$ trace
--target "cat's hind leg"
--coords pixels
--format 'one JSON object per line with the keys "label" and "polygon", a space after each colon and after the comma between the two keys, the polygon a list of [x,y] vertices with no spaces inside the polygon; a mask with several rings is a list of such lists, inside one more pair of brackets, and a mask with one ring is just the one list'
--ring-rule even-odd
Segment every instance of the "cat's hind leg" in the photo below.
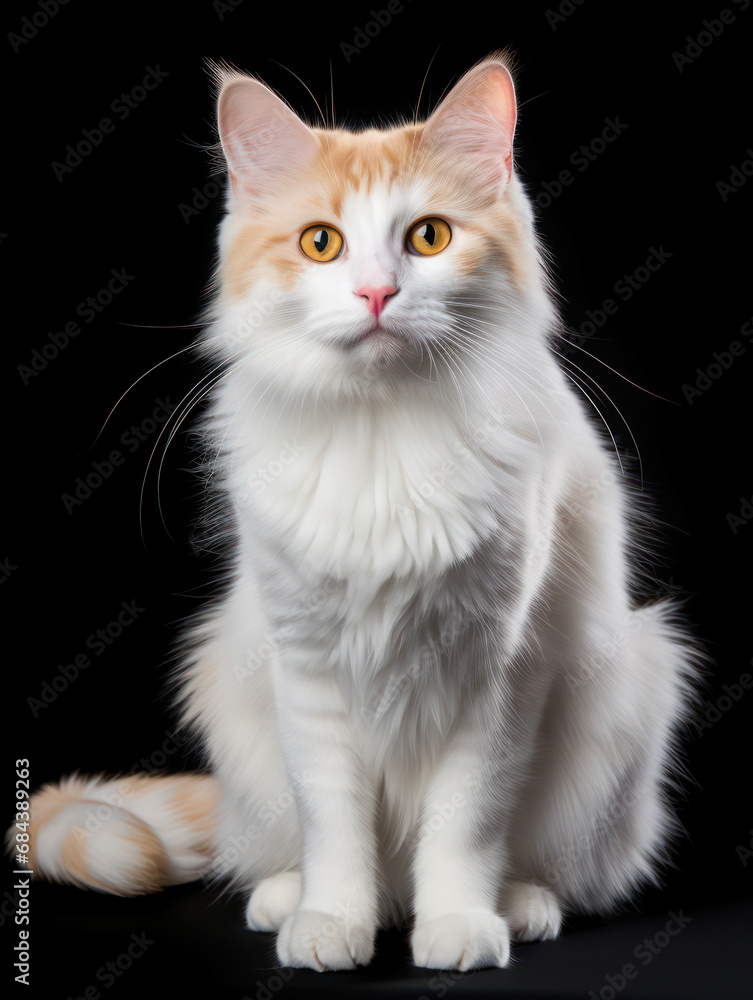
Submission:
{"label": "cat's hind leg", "polygon": [[692,677],[697,654],[676,622],[671,604],[657,604],[607,618],[606,638],[583,651],[583,656],[564,666],[559,682],[553,686],[540,730],[541,750],[534,788],[516,822],[511,854],[518,877],[529,878],[545,887],[567,907],[580,912],[609,912],[616,904],[631,897],[640,886],[653,879],[667,855],[667,846],[678,826],[667,797],[667,786],[675,784],[677,767],[674,739],[678,723],[684,718],[692,692]]}
{"label": "cat's hind leg", "polygon": [[549,887],[530,880],[515,880],[507,884],[504,894],[504,908],[512,940],[523,942],[554,939],[559,935],[562,922],[562,907],[556,895]]}
{"label": "cat's hind leg", "polygon": [[285,919],[297,909],[302,894],[302,877],[300,871],[287,871],[265,878],[253,889],[246,910],[246,922],[249,929],[259,931],[278,931]]}

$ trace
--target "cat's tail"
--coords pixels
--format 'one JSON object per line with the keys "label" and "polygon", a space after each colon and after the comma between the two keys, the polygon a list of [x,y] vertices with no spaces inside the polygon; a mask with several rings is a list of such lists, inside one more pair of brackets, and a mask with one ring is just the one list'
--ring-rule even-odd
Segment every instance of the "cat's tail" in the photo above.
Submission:
{"label": "cat's tail", "polygon": [[[158,891],[167,886],[200,879],[211,867],[220,790],[217,780],[205,774],[188,773],[180,775],[132,775],[125,777],[86,777],[74,774],[55,784],[46,784],[31,796],[29,866],[37,877],[128,897]],[[15,844],[16,826],[10,829],[7,842]]]}

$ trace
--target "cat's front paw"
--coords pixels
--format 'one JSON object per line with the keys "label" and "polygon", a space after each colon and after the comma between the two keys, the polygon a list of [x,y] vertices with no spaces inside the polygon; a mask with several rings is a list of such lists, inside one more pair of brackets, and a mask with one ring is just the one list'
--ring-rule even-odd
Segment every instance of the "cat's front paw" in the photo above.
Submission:
{"label": "cat's front paw", "polygon": [[456,969],[460,971],[491,967],[504,967],[509,963],[510,947],[510,937],[507,921],[490,910],[476,910],[449,914],[417,924],[412,936],[413,959],[416,966],[434,969]]}
{"label": "cat's front paw", "polygon": [[359,965],[368,965],[373,956],[376,928],[362,925],[321,912],[310,910],[298,910],[283,921],[277,940],[277,953],[280,960],[286,967],[309,968],[320,971],[353,969]]}

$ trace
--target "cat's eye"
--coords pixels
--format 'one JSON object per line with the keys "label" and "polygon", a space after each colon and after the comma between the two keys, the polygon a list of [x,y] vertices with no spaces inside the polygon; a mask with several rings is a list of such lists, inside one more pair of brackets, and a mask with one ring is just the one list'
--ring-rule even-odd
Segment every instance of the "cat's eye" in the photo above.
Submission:
{"label": "cat's eye", "polygon": [[318,224],[307,227],[300,236],[300,247],[304,254],[311,259],[320,262],[329,262],[339,256],[342,251],[344,242],[341,233],[334,227],[322,224]]}
{"label": "cat's eye", "polygon": [[451,229],[447,222],[437,217],[430,217],[418,221],[408,230],[406,245],[410,252],[420,255],[434,255],[445,249],[451,240]]}

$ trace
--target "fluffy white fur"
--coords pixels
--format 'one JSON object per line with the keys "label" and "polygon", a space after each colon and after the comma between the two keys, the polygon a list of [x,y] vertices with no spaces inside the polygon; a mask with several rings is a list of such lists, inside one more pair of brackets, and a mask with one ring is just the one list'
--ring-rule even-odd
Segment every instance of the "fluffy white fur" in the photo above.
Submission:
{"label": "fluffy white fur", "polygon": [[[421,140],[437,151],[450,193],[469,163],[520,225],[526,280],[519,280],[495,258],[470,272],[457,267],[458,254],[473,252],[471,233],[456,219],[450,249],[428,259],[407,254],[402,235],[415,219],[435,214],[450,218],[455,207],[426,173],[345,189],[340,215],[332,221],[305,169],[323,134],[304,125],[263,84],[227,71],[221,79],[220,129],[232,181],[220,237],[220,283],[204,351],[220,366],[207,425],[216,494],[210,523],[235,539],[227,594],[200,617],[188,637],[182,671],[185,719],[199,731],[223,796],[212,871],[250,889],[249,927],[278,930],[278,958],[287,965],[336,970],[370,962],[377,926],[410,917],[414,961],[420,966],[464,969],[508,963],[510,936],[524,940],[554,937],[567,910],[608,910],[655,873],[675,824],[664,790],[678,770],[672,744],[688,704],[696,654],[668,601],[636,610],[632,555],[643,540],[628,521],[637,501],[548,345],[558,323],[537,249],[530,206],[511,163],[515,95],[504,61],[494,56],[471,71],[432,115]],[[348,255],[331,264],[305,262],[293,281],[270,266],[249,266],[249,285],[241,294],[223,279],[240,236],[256,218],[265,225],[283,202],[293,205],[302,223],[335,223],[347,239]],[[372,320],[357,290],[365,285],[398,287],[382,315],[390,336],[354,342]]]}
{"label": "fluffy white fur", "polygon": [[[671,735],[687,701],[692,654],[667,602],[636,611],[631,603],[629,499],[618,470],[553,357],[547,341],[556,321],[542,268],[524,291],[502,268],[460,275],[451,252],[427,260],[411,258],[394,232],[435,211],[422,175],[407,183],[347,192],[337,224],[348,240],[349,256],[342,266],[311,264],[291,291],[263,269],[245,297],[220,294],[207,348],[230,365],[215,392],[210,422],[224,504],[232,509],[238,543],[231,590],[199,627],[189,675],[187,716],[200,727],[226,797],[218,841],[218,868],[257,888],[248,906],[251,927],[279,926],[278,955],[285,964],[337,969],[369,961],[377,924],[413,914],[413,956],[419,966],[468,968],[507,962],[509,932],[523,939],[556,935],[562,909],[607,909],[652,874],[672,823],[661,792],[671,758]],[[370,345],[344,349],[343,340],[362,328],[367,312],[353,291],[368,282],[400,288],[383,315],[406,341],[397,355]],[[511,123],[465,114],[468,148],[509,164]],[[247,221],[255,158],[248,150],[230,171],[252,179],[231,194],[219,244],[225,256]],[[519,181],[501,169],[489,178],[522,221],[535,258],[531,211]],[[435,114],[430,127],[440,131],[463,87],[481,89],[484,112],[493,104],[481,73],[494,59],[471,72]],[[262,87],[229,75],[222,93],[246,88],[244,113],[253,121]],[[457,253],[467,238],[460,225],[452,231]]]}

